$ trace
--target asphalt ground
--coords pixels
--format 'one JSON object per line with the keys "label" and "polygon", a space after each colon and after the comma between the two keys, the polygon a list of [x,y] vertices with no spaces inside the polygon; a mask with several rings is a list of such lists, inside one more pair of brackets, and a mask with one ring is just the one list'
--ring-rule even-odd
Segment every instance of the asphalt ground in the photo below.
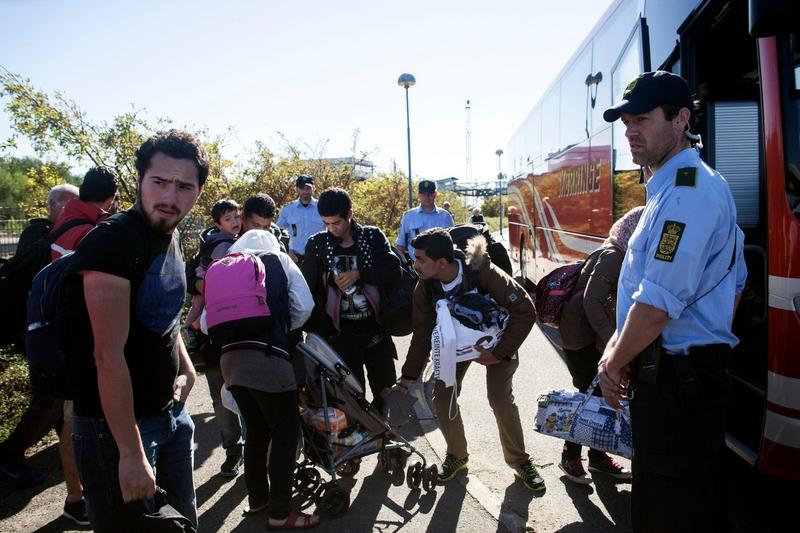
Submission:
{"label": "asphalt ground", "polygon": [[[326,532],[458,531],[475,532],[498,531],[498,522],[463,485],[457,482],[438,487],[429,494],[419,489],[411,490],[403,480],[384,472],[378,464],[377,454],[365,457],[355,478],[342,480],[341,485],[350,495],[350,510],[341,518],[324,520],[315,531]],[[200,531],[236,532],[263,531],[266,519],[265,515],[244,518],[242,513],[247,502],[243,475],[231,480],[218,475],[219,467],[226,458],[221,447],[205,378],[201,375],[189,397],[187,405],[195,424],[195,481]],[[45,482],[34,488],[14,490],[0,486],[0,532],[50,532],[83,531],[67,519],[60,517],[66,492],[55,443],[31,455],[30,465],[47,474]],[[436,456],[417,422],[413,422],[404,427],[403,434],[428,461],[436,461]]]}
{"label": "asphalt ground", "polygon": [[[460,401],[471,451],[469,475],[444,484],[431,493],[409,489],[405,483],[381,470],[375,454],[364,459],[360,472],[351,480],[343,480],[342,486],[350,492],[351,508],[343,518],[324,520],[318,531],[525,531],[610,531],[627,528],[628,485],[598,479],[594,486],[576,486],[563,480],[557,464],[562,444],[559,440],[537,434],[532,430],[538,392],[548,388],[562,388],[570,381],[565,366],[544,335],[537,327],[520,350],[520,366],[515,378],[515,392],[523,424],[527,446],[547,484],[547,491],[542,495],[535,495],[523,486],[503,460],[496,426],[486,399],[483,367],[474,364],[466,375]],[[216,474],[224,460],[205,379],[201,374],[187,404],[196,426],[195,477],[200,525],[203,531],[263,531],[264,517],[243,518],[241,514],[247,501],[243,475],[231,481]],[[73,531],[72,523],[59,517],[65,493],[55,444],[32,455],[31,464],[49,475],[44,484],[30,489],[0,492],[0,531]],[[428,461],[440,463],[445,453],[445,445],[432,414],[423,400],[417,404],[417,420],[404,427],[403,433]],[[410,337],[396,339],[399,353],[405,355]]]}
{"label": "asphalt ground", "polygon": [[[472,364],[464,380],[460,400],[470,452],[470,473],[438,487],[431,493],[409,489],[406,484],[381,470],[375,455],[364,458],[359,474],[341,484],[350,494],[350,510],[341,518],[324,520],[316,532],[468,531],[607,532],[629,530],[630,485],[596,475],[592,485],[582,486],[567,481],[557,466],[563,442],[533,431],[537,399],[542,390],[570,388],[571,379],[557,347],[557,331],[536,326],[519,351],[520,365],[514,379],[514,390],[521,417],[527,448],[548,488],[542,495],[529,492],[503,461],[497,428],[486,398],[485,368]],[[263,531],[265,517],[242,518],[246,497],[243,475],[231,481],[216,474],[224,458],[204,377],[200,376],[187,404],[196,426],[195,477],[201,531]],[[800,531],[792,511],[800,495],[797,484],[778,483],[759,474],[739,460],[732,457],[727,464],[731,502],[732,531]],[[55,445],[49,445],[31,456],[31,465],[48,474],[45,483],[35,488],[14,491],[0,485],[0,532],[43,531],[81,531],[60,516],[65,492]],[[417,389],[416,419],[401,431],[428,461],[440,463],[445,454],[446,446],[425,398],[431,387]],[[411,337],[395,338],[401,365]]]}

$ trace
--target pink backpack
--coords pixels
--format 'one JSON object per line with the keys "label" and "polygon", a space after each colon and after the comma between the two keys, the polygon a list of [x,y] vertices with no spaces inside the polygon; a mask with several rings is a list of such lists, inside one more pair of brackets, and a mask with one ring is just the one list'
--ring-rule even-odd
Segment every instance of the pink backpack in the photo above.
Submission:
{"label": "pink backpack", "polygon": [[551,325],[558,326],[565,304],[573,297],[582,269],[591,257],[603,250],[599,247],[584,260],[560,266],[543,277],[536,285],[534,303],[539,322]]}
{"label": "pink backpack", "polygon": [[207,326],[211,328],[220,324],[248,318],[269,317],[271,312],[267,302],[267,295],[265,281],[266,276],[263,262],[255,254],[231,253],[220,259],[215,261],[209,266],[204,279],[204,290]]}

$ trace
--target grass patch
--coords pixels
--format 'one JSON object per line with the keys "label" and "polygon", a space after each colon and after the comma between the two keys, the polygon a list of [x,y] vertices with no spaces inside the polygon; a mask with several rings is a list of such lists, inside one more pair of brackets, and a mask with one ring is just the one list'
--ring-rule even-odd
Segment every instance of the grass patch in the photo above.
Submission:
{"label": "grass patch", "polygon": [[2,347],[0,351],[0,441],[4,441],[16,426],[20,418],[30,401],[31,395],[27,364],[24,356],[7,347]]}

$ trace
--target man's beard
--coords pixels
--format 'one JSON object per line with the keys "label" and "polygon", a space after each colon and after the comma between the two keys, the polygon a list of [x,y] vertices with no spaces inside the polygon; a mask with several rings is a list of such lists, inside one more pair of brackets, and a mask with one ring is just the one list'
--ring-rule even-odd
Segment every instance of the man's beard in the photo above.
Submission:
{"label": "man's beard", "polygon": [[[155,232],[163,234],[172,234],[184,217],[179,217],[174,223],[166,220],[155,220],[143,207],[140,196],[137,194],[137,199],[134,205],[134,207],[139,213],[143,215],[151,229]],[[168,206],[161,204],[156,204],[153,208],[154,212],[158,207],[165,207],[178,213],[181,211],[175,206]]]}

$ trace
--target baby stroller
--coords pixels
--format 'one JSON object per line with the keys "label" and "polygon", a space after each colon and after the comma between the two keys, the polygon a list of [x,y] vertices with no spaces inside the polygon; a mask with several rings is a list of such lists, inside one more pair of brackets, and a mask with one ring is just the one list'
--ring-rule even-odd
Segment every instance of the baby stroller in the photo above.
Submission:
{"label": "baby stroller", "polygon": [[[337,468],[348,462],[377,452],[383,470],[395,476],[404,476],[409,488],[416,489],[421,485],[427,493],[434,489],[438,475],[437,465],[428,466],[425,457],[391,427],[386,418],[364,398],[364,389],[335,351],[319,336],[313,333],[297,346],[297,351],[303,356],[307,375],[305,392],[300,399],[304,414],[302,427],[304,460],[297,464],[294,489],[308,505],[315,502],[322,513],[332,517],[342,516],[349,508],[349,493],[337,485]],[[408,459],[413,453],[422,460],[407,466]],[[326,482],[322,480],[319,469],[327,473],[332,479]]]}

